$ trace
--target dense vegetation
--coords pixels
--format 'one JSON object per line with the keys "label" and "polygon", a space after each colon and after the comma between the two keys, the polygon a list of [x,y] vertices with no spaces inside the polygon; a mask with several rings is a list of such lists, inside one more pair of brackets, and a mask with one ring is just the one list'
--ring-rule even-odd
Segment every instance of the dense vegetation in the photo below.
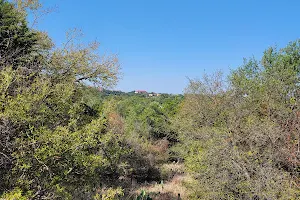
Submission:
{"label": "dense vegetation", "polygon": [[70,32],[67,36],[67,42],[58,49],[46,34],[30,28],[26,19],[26,11],[40,7],[38,1],[16,1],[12,3],[5,0],[0,0],[0,195],[0,199],[178,199],[300,199],[300,140],[299,127],[300,113],[299,109],[300,41],[292,42],[282,49],[268,48],[260,61],[253,59],[245,60],[244,64],[225,77],[220,73],[205,76],[199,80],[191,80],[184,95],[163,95],[150,97],[146,95],[107,90],[98,91],[99,86],[107,88],[114,86],[119,79],[120,69],[116,56],[101,57],[96,54],[98,43],[83,45],[78,42],[76,32]]}

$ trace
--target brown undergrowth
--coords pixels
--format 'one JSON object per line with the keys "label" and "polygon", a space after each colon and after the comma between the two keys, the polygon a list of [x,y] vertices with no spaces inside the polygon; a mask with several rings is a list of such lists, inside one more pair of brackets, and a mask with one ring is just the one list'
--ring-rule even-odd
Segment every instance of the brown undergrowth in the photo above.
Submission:
{"label": "brown undergrowth", "polygon": [[183,165],[181,164],[176,163],[172,163],[170,164],[165,164],[161,167],[163,172],[164,170],[167,175],[165,181],[158,182],[146,183],[139,185],[132,190],[131,194],[129,199],[136,199],[137,196],[141,194],[142,191],[145,191],[146,195],[147,195],[154,200],[159,200],[188,199],[187,189],[184,185],[184,182],[188,180],[189,177],[185,174],[183,172]]}

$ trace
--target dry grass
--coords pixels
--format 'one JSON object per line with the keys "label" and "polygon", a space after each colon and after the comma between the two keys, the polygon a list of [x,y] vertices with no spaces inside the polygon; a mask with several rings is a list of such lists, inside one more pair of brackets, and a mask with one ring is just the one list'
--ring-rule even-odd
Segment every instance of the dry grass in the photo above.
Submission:
{"label": "dry grass", "polygon": [[162,184],[154,183],[149,185],[145,185],[140,187],[136,189],[134,193],[138,194],[143,190],[151,194],[150,196],[155,200],[169,200],[178,199],[178,194],[180,194],[181,199],[187,199],[187,189],[183,186],[183,182],[187,176],[183,175],[175,175],[171,180],[167,182]]}

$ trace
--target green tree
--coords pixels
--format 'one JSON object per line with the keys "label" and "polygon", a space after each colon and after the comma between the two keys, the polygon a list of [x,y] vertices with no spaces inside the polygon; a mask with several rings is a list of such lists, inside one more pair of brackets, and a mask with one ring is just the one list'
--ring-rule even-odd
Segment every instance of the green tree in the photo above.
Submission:
{"label": "green tree", "polygon": [[11,65],[15,69],[18,67],[25,67],[36,70],[38,67],[38,65],[32,63],[36,62],[41,62],[41,58],[40,54],[42,54],[43,50],[50,48],[51,44],[44,34],[33,30],[28,27],[25,14],[20,12],[10,3],[4,0],[0,0],[0,57],[1,55],[0,63],[1,69],[5,64],[6,66]]}
{"label": "green tree", "polygon": [[189,185],[193,190],[191,198],[199,199],[299,199],[299,192],[297,184],[299,180],[299,159],[296,155],[299,142],[299,134],[295,132],[298,126],[297,118],[299,111],[298,93],[299,87],[299,60],[300,50],[298,40],[281,49],[271,48],[266,51],[260,62],[254,59],[246,60],[243,66],[232,72],[226,83],[219,74],[199,80],[192,80],[186,93],[183,107],[178,116],[177,126],[181,141],[182,153],[187,169],[195,179]]}
{"label": "green tree", "polygon": [[75,44],[73,35],[69,35],[68,40],[63,49],[55,49],[51,50],[38,46],[46,41],[42,37],[38,37],[39,33],[28,28],[24,15],[14,8],[13,4],[1,0],[0,7],[1,23],[1,52],[0,75],[0,100],[1,104],[0,121],[0,149],[0,195],[5,191],[4,198],[10,198],[6,195],[35,199],[49,198],[54,199],[81,199],[92,198],[103,185],[112,186],[119,175],[123,173],[126,162],[123,155],[127,155],[129,150],[125,148],[124,139],[107,128],[107,121],[102,114],[87,105],[84,99],[85,85],[86,81],[104,86],[111,86],[115,84],[119,75],[119,65],[115,56],[100,58],[95,52],[98,46],[95,42],[87,46]]}

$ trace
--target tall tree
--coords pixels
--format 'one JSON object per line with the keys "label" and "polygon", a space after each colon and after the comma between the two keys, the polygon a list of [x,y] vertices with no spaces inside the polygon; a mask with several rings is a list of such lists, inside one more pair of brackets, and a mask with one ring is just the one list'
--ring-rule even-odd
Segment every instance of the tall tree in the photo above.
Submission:
{"label": "tall tree", "polygon": [[0,59],[1,57],[0,64],[2,69],[4,65],[12,65],[14,69],[21,65],[28,64],[34,59],[35,59],[38,53],[38,34],[29,28],[28,28],[26,19],[24,14],[19,12],[12,4],[4,0],[0,0]]}
{"label": "tall tree", "polygon": [[62,49],[49,50],[45,38],[40,33],[29,28],[24,15],[11,4],[6,1],[0,0],[1,59],[0,66],[0,133],[0,193],[4,193],[4,197],[19,195],[31,199],[41,199],[45,198],[56,199],[82,199],[91,198],[96,194],[96,190],[104,184],[112,187],[113,183],[109,181],[124,172],[125,161],[120,158],[128,152],[123,150],[124,143],[122,138],[111,133],[106,126],[107,122],[103,115],[91,110],[84,101],[84,86],[86,82],[108,86],[114,85],[117,81],[119,76],[119,65],[116,56],[101,57],[96,54],[97,44],[93,43],[87,46],[75,44],[72,35]]}

